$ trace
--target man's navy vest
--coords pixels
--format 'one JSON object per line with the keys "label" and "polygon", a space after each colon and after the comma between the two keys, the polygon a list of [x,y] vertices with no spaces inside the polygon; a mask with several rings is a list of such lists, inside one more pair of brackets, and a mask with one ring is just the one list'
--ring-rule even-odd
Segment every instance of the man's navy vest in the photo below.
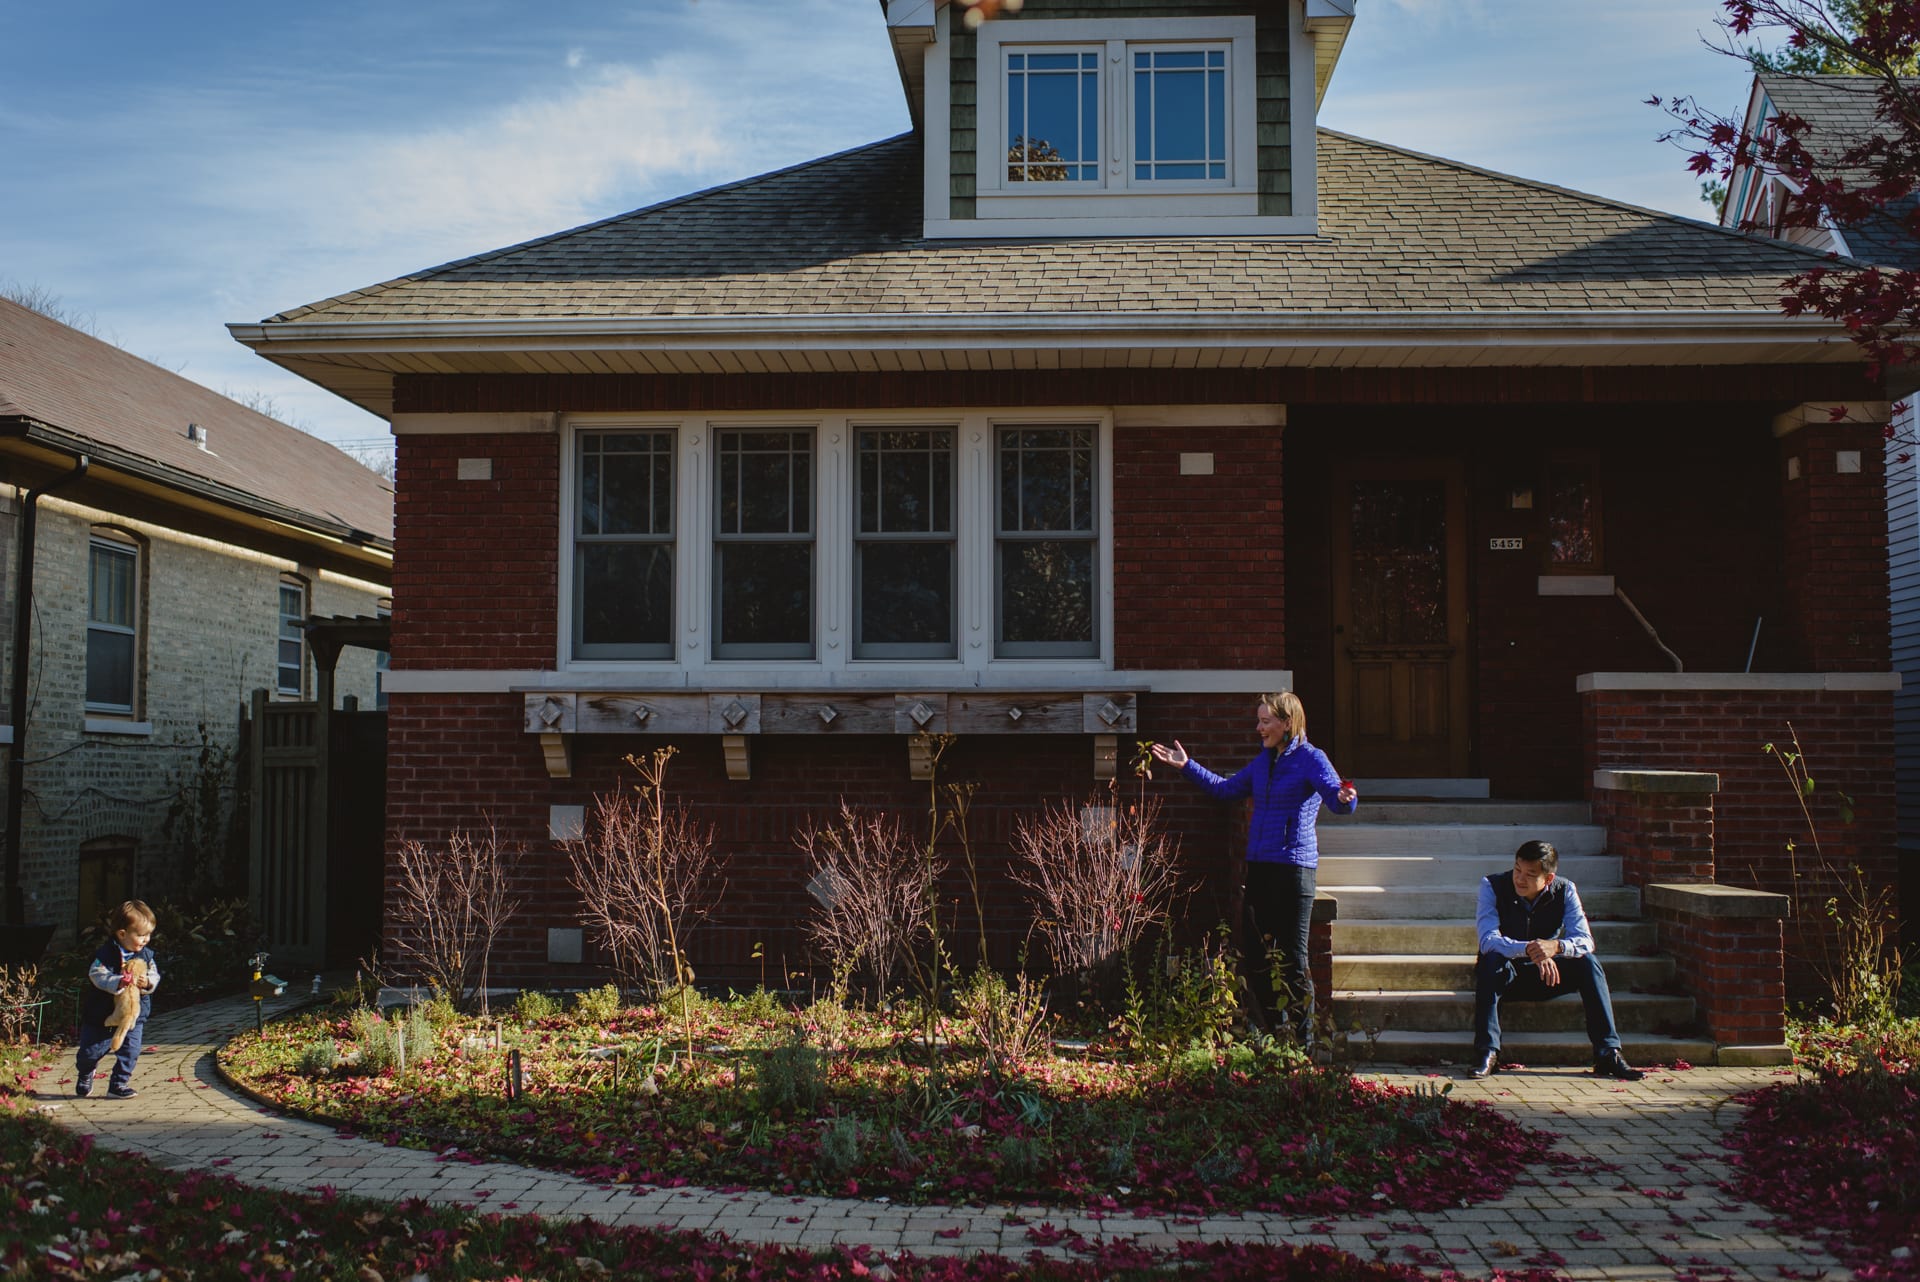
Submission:
{"label": "man's navy vest", "polygon": [[1538,894],[1530,905],[1514,888],[1513,875],[1510,871],[1486,878],[1493,888],[1501,933],[1508,938],[1523,941],[1555,938],[1560,932],[1566,913],[1566,881],[1557,877]]}

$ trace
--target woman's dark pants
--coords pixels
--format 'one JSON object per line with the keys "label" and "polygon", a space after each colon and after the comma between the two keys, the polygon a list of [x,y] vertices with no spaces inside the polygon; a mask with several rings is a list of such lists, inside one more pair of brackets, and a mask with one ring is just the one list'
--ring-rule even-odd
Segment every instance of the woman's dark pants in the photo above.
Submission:
{"label": "woman's dark pants", "polygon": [[[1308,962],[1311,918],[1317,883],[1316,870],[1287,863],[1250,861],[1246,865],[1245,909],[1250,929],[1248,967],[1250,988],[1260,1016],[1268,1021],[1274,1032],[1291,1026],[1303,1046],[1313,1045],[1314,992]],[[1285,993],[1276,994],[1274,982],[1275,961]]]}

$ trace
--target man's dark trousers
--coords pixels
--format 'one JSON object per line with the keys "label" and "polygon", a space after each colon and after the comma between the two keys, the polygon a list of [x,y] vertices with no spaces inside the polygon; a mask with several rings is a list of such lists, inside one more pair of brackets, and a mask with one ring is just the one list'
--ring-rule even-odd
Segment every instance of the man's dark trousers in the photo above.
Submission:
{"label": "man's dark trousers", "polygon": [[1610,994],[1602,967],[1591,955],[1554,958],[1561,974],[1561,984],[1549,987],[1541,981],[1535,963],[1524,957],[1508,958],[1493,954],[1480,954],[1476,968],[1476,1003],[1474,1041],[1476,1056],[1501,1048],[1497,1003],[1503,999],[1546,1000],[1577,991],[1583,1002],[1587,1034],[1597,1056],[1621,1047],[1612,1009]]}

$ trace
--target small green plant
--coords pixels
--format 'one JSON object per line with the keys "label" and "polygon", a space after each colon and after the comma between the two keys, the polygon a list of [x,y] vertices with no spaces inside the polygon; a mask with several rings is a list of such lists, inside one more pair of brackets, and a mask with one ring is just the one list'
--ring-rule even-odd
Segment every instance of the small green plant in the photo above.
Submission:
{"label": "small green plant", "polygon": [[[425,1018],[435,1030],[453,1027],[458,1022],[459,1016],[455,1004],[449,995],[442,990],[435,989],[429,999],[413,1008],[414,1012]],[[411,1046],[408,1057],[412,1057]]]}
{"label": "small green plant", "polygon": [[515,1004],[515,1014],[523,1024],[529,1025],[556,1018],[561,1014],[559,1003],[544,991],[529,989],[520,991]]}
{"label": "small green plant", "polygon": [[617,986],[611,983],[600,987],[583,991],[576,995],[573,1012],[581,1019],[594,1024],[605,1024],[618,1016],[623,1006],[621,995]]}
{"label": "small green plant", "polygon": [[819,1154],[821,1175],[828,1180],[839,1180],[857,1168],[861,1159],[863,1132],[856,1118],[843,1116],[832,1119],[822,1131]]}
{"label": "small green plant", "polygon": [[1010,985],[999,973],[983,966],[972,974],[953,994],[957,1011],[967,1032],[980,1044],[990,1073],[1003,1082],[1016,1074],[1021,1066],[1050,1049],[1048,1010],[1042,985],[1021,972]]}
{"label": "small green plant", "polygon": [[1182,1053],[1196,1047],[1210,1051],[1227,1044],[1238,1009],[1238,987],[1227,930],[1223,924],[1216,933],[1216,945],[1202,944],[1197,950],[1173,952],[1164,934],[1155,950],[1154,961],[1142,983],[1130,964],[1126,978],[1125,1005],[1119,1023],[1129,1042],[1142,1052],[1156,1054],[1164,1061],[1164,1080],[1171,1081]]}
{"label": "small green plant", "polygon": [[779,1018],[783,1011],[782,1002],[771,992],[762,985],[745,994],[731,993],[727,1004],[735,1018],[743,1022],[764,1024],[771,1023]]}
{"label": "small green plant", "polygon": [[350,1027],[358,1053],[357,1060],[360,1070],[368,1075],[378,1075],[398,1066],[398,1051],[392,1025],[377,1011],[363,1008],[355,1011],[351,1018]]}
{"label": "small green plant", "polygon": [[297,1063],[297,1070],[301,1075],[309,1077],[321,1077],[331,1075],[337,1066],[339,1059],[337,1048],[331,1036],[324,1036],[306,1047],[301,1053]]}
{"label": "small green plant", "polygon": [[1010,1180],[1023,1182],[1032,1178],[1042,1167],[1047,1159],[1047,1149],[1036,1137],[1023,1135],[1006,1135],[996,1145],[996,1157],[1002,1175]]}
{"label": "small green plant", "polygon": [[438,1033],[435,1022],[426,1007],[417,1007],[408,1011],[403,1020],[397,1023],[404,1041],[405,1064],[410,1067],[431,1060],[438,1048]]}
{"label": "small green plant", "polygon": [[806,1114],[816,1109],[826,1093],[826,1055],[809,1041],[803,1028],[795,1023],[786,1042],[762,1053],[755,1080],[756,1098],[761,1110],[768,1113]]}

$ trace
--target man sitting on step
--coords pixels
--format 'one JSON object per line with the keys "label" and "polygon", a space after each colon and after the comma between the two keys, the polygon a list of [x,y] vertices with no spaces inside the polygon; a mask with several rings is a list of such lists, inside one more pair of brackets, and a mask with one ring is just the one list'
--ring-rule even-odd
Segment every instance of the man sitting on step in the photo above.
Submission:
{"label": "man sitting on step", "polygon": [[1595,1054],[1593,1073],[1630,1082],[1645,1076],[1623,1059],[1607,982],[1595,952],[1590,927],[1573,881],[1557,877],[1558,853],[1551,843],[1529,840],[1516,851],[1512,872],[1486,876],[1479,888],[1477,919],[1478,948],[1473,1079],[1485,1078],[1497,1071],[1500,1040],[1498,1009],[1501,999],[1546,1000],[1577,990],[1583,1002],[1587,1034]]}

